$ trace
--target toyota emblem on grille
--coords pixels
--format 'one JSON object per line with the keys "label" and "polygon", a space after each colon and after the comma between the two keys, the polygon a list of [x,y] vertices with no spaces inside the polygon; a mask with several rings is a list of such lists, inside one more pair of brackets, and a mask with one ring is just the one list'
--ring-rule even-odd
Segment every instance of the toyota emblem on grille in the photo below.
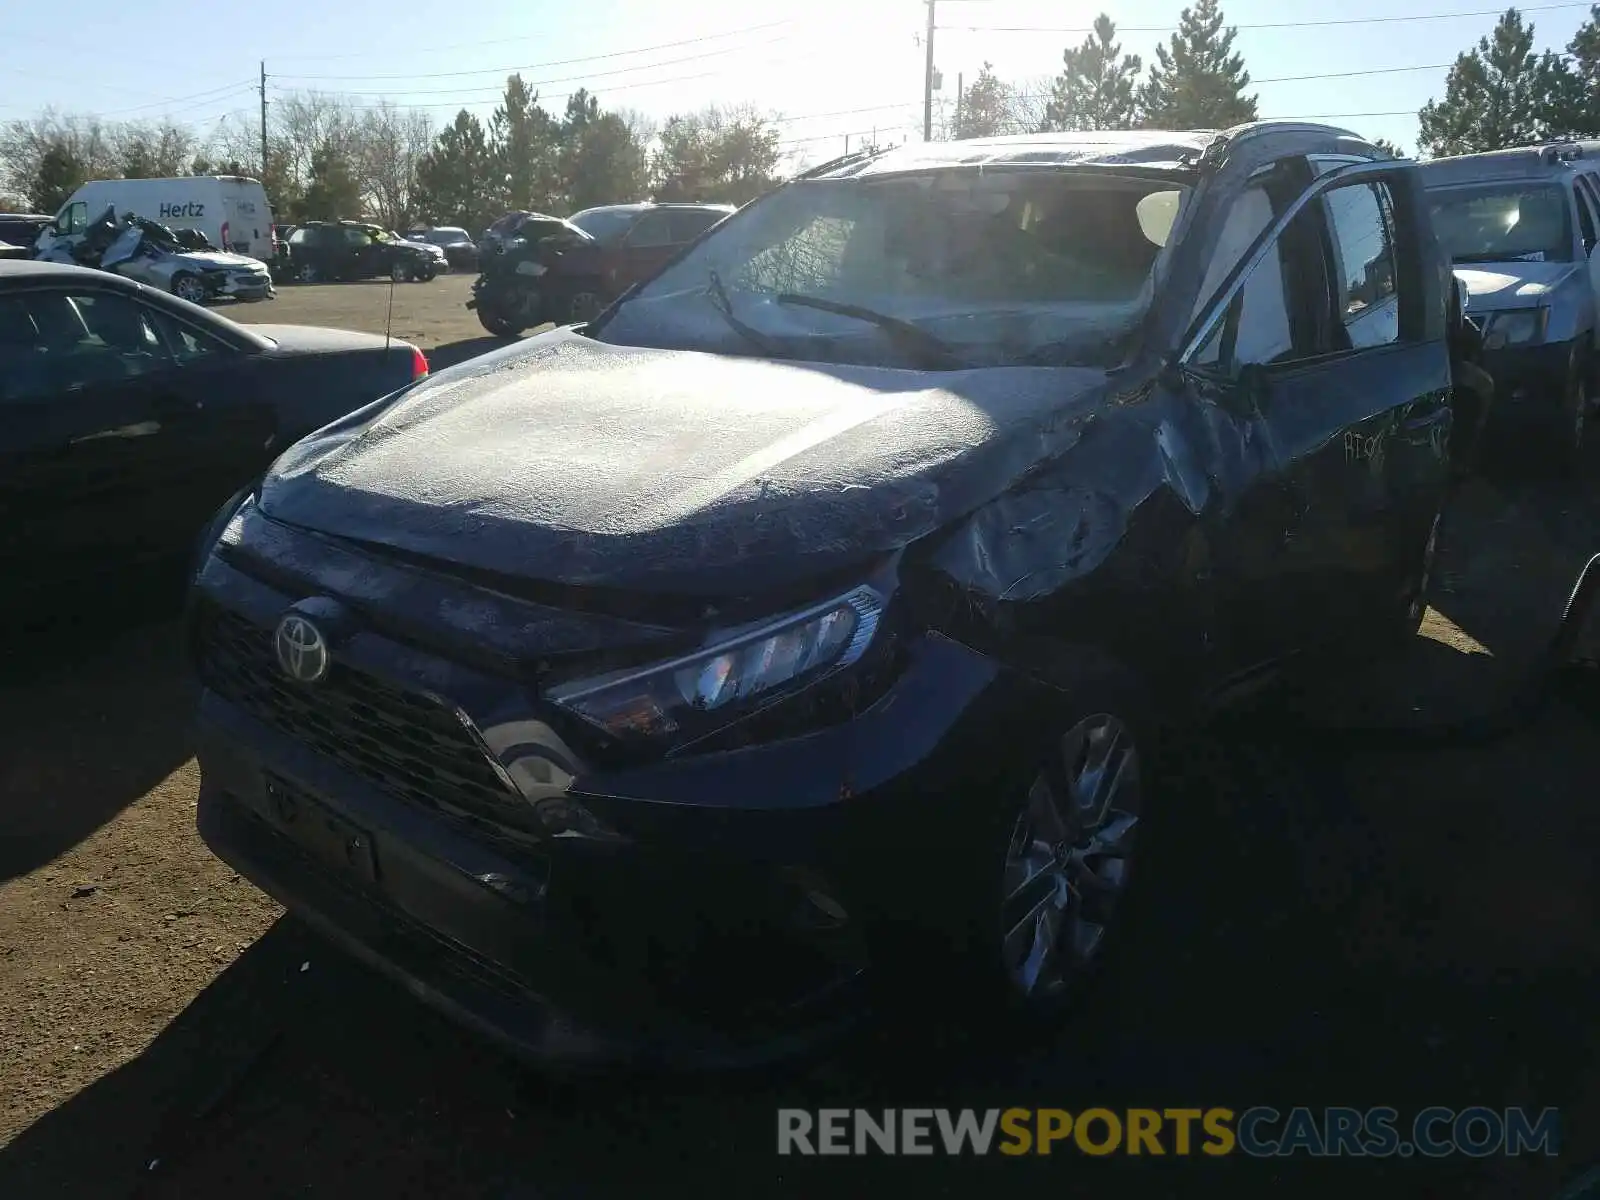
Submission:
{"label": "toyota emblem on grille", "polygon": [[274,651],[279,664],[288,676],[301,683],[315,683],[326,675],[329,665],[329,650],[323,634],[311,621],[296,613],[288,613],[279,621],[274,638]]}

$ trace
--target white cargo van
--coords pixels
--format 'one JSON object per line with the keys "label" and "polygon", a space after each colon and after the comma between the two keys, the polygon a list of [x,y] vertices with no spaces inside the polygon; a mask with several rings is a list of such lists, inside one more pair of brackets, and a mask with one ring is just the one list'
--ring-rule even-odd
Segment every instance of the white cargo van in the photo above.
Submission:
{"label": "white cargo van", "polygon": [[91,181],[80,186],[59,210],[52,228],[59,238],[79,234],[111,205],[119,215],[129,212],[175,229],[198,229],[220,250],[247,255],[268,263],[273,259],[272,214],[264,189],[257,180],[238,176],[198,176],[154,179],[122,179]]}

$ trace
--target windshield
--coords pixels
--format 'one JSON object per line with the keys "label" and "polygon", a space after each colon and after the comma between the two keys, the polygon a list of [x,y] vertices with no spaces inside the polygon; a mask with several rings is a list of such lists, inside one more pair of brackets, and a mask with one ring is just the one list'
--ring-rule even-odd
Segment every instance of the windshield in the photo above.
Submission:
{"label": "windshield", "polygon": [[1454,187],[1429,193],[1438,238],[1454,262],[1553,261],[1563,262],[1572,260],[1571,235],[1565,189],[1555,184],[1519,183]]}
{"label": "windshield", "polygon": [[470,240],[464,229],[454,228],[435,228],[427,234],[427,240],[442,244],[447,244]]}
{"label": "windshield", "polygon": [[636,211],[609,209],[598,209],[577,213],[568,220],[599,241],[607,241],[626,232],[637,215]]}
{"label": "windshield", "polygon": [[1178,183],[1086,171],[995,170],[794,182],[730,216],[700,244],[616,309],[599,335],[603,341],[732,352],[759,350],[798,358],[917,365],[913,334],[938,340],[961,365],[1044,364],[1116,365],[1149,305],[1165,242],[1186,191]]}

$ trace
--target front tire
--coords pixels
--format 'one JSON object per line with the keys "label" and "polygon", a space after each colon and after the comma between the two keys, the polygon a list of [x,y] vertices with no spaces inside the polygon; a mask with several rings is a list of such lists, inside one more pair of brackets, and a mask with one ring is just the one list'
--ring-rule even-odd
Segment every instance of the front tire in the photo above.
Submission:
{"label": "front tire", "polygon": [[1584,461],[1592,400],[1591,367],[1585,359],[1575,355],[1563,397],[1560,426],[1557,432],[1556,450],[1560,467],[1566,475],[1575,475],[1579,473]]}
{"label": "front tire", "polygon": [[172,278],[171,289],[172,294],[191,303],[200,304],[206,299],[207,289],[199,277],[189,272],[180,272]]}
{"label": "front tire", "polygon": [[1027,1040],[1041,1034],[1081,996],[1137,915],[1130,903],[1135,851],[1146,858],[1149,847],[1148,818],[1158,732],[1154,709],[1137,677],[1096,650],[1049,645],[1032,648],[1026,660],[1043,681],[1059,689],[1059,702],[1036,744],[1020,749],[1029,756],[1010,793],[984,808],[950,878],[965,914],[932,951],[939,961],[939,979],[921,979],[919,996],[940,995],[956,1002],[954,1029],[976,1032],[977,1039]]}
{"label": "front tire", "polygon": [[413,277],[409,268],[403,264],[397,262],[392,265],[389,274],[392,282],[397,284],[405,282]]}
{"label": "front tire", "polygon": [[477,311],[480,323],[487,332],[496,337],[507,339],[515,339],[522,335],[524,327],[509,319],[490,312],[480,307]]}

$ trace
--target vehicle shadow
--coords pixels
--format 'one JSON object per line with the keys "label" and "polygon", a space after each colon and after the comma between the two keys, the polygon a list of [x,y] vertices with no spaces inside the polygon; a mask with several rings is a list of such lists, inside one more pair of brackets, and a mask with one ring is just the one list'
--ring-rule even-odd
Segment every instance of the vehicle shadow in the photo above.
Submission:
{"label": "vehicle shadow", "polygon": [[485,336],[441,344],[426,352],[430,367],[436,371],[445,369],[481,355],[512,344],[511,340]]}
{"label": "vehicle shadow", "polygon": [[149,610],[111,623],[105,617],[58,615],[50,624],[31,626],[25,644],[0,649],[0,882],[27,873],[73,847],[166,777],[188,757],[187,732],[193,698],[182,655],[181,635],[168,602],[151,599]]}
{"label": "vehicle shadow", "polygon": [[[1120,1107],[1390,1105],[1410,1113],[1430,1104],[1560,1106],[1569,1118],[1596,1113],[1594,1031],[1585,981],[1600,959],[1591,913],[1596,884],[1588,847],[1600,836],[1600,814],[1559,782],[1564,772],[1600,768],[1593,727],[1569,713],[1497,752],[1410,756],[1319,744],[1267,712],[1174,744],[1158,769],[1172,821],[1143,868],[1160,880],[1161,909],[1042,1052],[1010,1056],[937,1042],[903,1019],[819,1067],[728,1078],[624,1078],[562,1083],[523,1070],[284,918],[137,1058],[35,1123],[0,1154],[0,1194],[260,1198],[317,1192],[545,1200],[643,1192],[879,1196],[892,1185],[931,1195],[989,1195],[1005,1180],[1047,1184],[1068,1168],[1129,1196],[1186,1194],[1200,1173],[1222,1171],[1229,1195],[1282,1195],[1288,1185],[1346,1196],[1352,1182],[1387,1195],[1493,1196],[1553,1193],[1562,1162],[1538,1160],[1328,1163],[1095,1159],[1064,1149],[1052,1159],[802,1160],[774,1154],[777,1107]],[[1563,1162],[1596,1152],[1595,1131],[1574,1126]],[[1503,887],[1509,862],[1536,863]]]}

